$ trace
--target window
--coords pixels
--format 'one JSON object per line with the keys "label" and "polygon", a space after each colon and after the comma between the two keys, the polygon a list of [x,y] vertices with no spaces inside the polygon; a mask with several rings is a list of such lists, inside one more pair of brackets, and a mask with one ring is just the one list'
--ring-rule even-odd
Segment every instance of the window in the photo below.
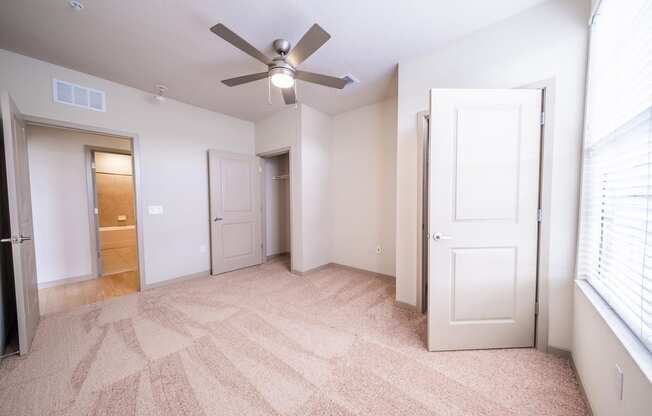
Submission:
{"label": "window", "polygon": [[652,352],[652,0],[602,0],[591,24],[591,43],[589,61],[585,139],[584,146],[580,242],[578,256],[578,277],[586,279]]}

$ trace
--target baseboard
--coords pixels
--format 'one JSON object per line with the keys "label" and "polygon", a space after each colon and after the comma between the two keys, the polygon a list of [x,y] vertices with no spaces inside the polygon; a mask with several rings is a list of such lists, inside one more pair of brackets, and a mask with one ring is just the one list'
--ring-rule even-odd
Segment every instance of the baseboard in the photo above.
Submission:
{"label": "baseboard", "polygon": [[417,312],[417,307],[414,305],[400,301],[395,300],[394,302],[396,306],[402,309],[408,310],[413,312]]}
{"label": "baseboard", "polygon": [[395,280],[396,277],[376,272],[337,263],[330,262],[326,264],[310,269],[306,271],[291,270],[291,273],[302,276],[306,276],[326,268],[337,268],[364,274],[384,279],[388,279]]}
{"label": "baseboard", "polygon": [[578,371],[575,365],[573,357],[571,352],[569,352],[569,362],[571,367],[575,374],[579,386],[580,392],[587,406],[589,413],[590,416],[593,416],[593,412],[585,389]]}
{"label": "baseboard", "polygon": [[265,262],[268,262],[276,259],[282,257],[291,255],[290,254],[290,252],[283,252],[281,253],[280,253],[269,255],[266,256]]}
{"label": "baseboard", "polygon": [[547,346],[546,352],[559,357],[566,358],[571,358],[571,352],[568,350],[560,348],[549,346]]}
{"label": "baseboard", "polygon": [[328,263],[323,265],[304,271],[299,271],[295,269],[291,269],[291,273],[301,276],[306,276],[314,273],[332,266],[334,264],[330,263]]}
{"label": "baseboard", "polygon": [[153,289],[173,284],[187,281],[200,278],[206,278],[210,276],[210,272],[208,270],[206,271],[200,272],[169,279],[162,281],[149,284],[146,283],[141,289],[141,291]]}
{"label": "baseboard", "polygon": [[572,353],[570,350],[549,346],[547,348],[547,352],[558,357],[567,358],[572,369],[576,377],[580,391],[582,397],[586,404],[589,411],[589,415],[592,416],[593,414],[585,389],[579,374],[575,365]]}
{"label": "baseboard", "polygon": [[78,276],[60,279],[52,281],[42,282],[38,282],[37,285],[38,289],[44,289],[58,286],[90,280],[97,278],[97,276],[93,274]]}
{"label": "baseboard", "polygon": [[330,263],[330,265],[336,267],[351,271],[352,271],[365,274],[376,277],[387,279],[395,280],[395,277],[390,275],[385,274],[364,269],[354,267],[337,263]]}

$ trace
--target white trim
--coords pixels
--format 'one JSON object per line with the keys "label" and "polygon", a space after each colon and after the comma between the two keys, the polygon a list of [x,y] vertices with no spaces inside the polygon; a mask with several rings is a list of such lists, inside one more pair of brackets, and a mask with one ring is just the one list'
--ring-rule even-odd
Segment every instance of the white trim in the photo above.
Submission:
{"label": "white trim", "polygon": [[92,126],[71,122],[30,115],[23,114],[23,118],[27,124],[66,129],[120,138],[130,139],[132,147],[131,151],[132,157],[132,173],[134,185],[134,191],[137,241],[138,261],[139,291],[146,287],[145,252],[143,220],[144,216],[141,182],[141,168],[140,139],[138,134],[119,131],[106,128]]}
{"label": "white trim", "polygon": [[575,283],[582,293],[595,308],[597,312],[618,339],[632,359],[638,366],[641,371],[646,377],[651,384],[652,382],[652,355],[635,334],[629,328],[618,315],[605,301],[591,285],[585,279],[576,279]]}

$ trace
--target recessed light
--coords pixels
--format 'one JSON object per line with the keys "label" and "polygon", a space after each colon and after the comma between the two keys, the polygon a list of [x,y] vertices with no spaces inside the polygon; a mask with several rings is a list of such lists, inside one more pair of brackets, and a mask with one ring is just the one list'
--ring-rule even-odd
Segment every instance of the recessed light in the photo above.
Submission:
{"label": "recessed light", "polygon": [[71,7],[75,10],[81,10],[85,7],[84,6],[80,1],[74,0],[70,0],[69,3],[70,7]]}

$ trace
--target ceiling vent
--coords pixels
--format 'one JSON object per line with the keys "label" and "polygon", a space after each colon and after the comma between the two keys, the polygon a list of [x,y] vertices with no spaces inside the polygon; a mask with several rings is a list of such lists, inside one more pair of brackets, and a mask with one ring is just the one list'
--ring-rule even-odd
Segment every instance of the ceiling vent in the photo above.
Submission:
{"label": "ceiling vent", "polygon": [[54,102],[83,108],[95,111],[106,112],[106,107],[105,92],[99,90],[93,89],[68,82],[55,79],[53,81],[53,92]]}

